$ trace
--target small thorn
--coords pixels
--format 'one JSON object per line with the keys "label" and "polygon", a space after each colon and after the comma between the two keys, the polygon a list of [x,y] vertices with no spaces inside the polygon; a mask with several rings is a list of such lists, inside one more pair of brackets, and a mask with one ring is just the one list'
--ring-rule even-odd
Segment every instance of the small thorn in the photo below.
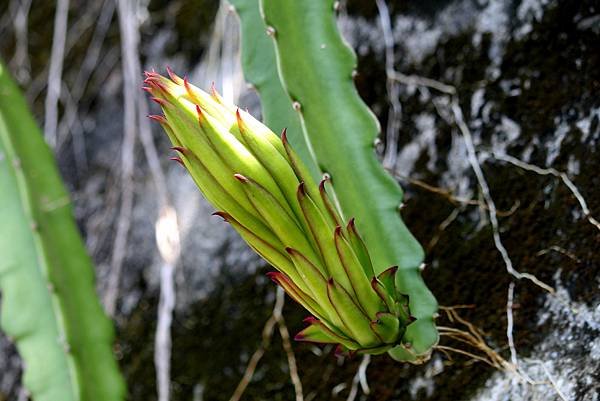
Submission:
{"label": "small thorn", "polygon": [[309,316],[303,319],[304,324],[305,323],[311,324],[319,321],[318,319],[313,316]]}
{"label": "small thorn", "polygon": [[192,97],[193,97],[193,95],[188,79],[186,75],[183,79],[184,86],[186,90],[187,93]]}
{"label": "small thorn", "polygon": [[433,313],[432,317],[435,319],[439,318],[440,314],[438,312],[434,312],[436,313]]}
{"label": "small thorn", "polygon": [[185,167],[185,166],[182,160],[180,159],[182,158],[177,157],[173,157],[168,160],[170,160],[178,162],[180,164]]}
{"label": "small thorn", "polygon": [[383,272],[384,273],[388,271],[391,273],[388,273],[392,276],[395,276],[396,272],[397,274],[398,266],[396,265],[390,267]]}
{"label": "small thorn", "polygon": [[301,105],[298,101],[294,101],[292,104],[293,109],[297,111],[300,111],[301,109]]}
{"label": "small thorn", "polygon": [[227,219],[231,217],[230,216],[228,213],[221,211],[217,211],[212,213],[213,216],[217,216],[221,217],[224,221],[228,222],[229,220]]}
{"label": "small thorn", "polygon": [[171,147],[170,149],[178,152],[182,154],[186,154],[184,153],[188,150],[184,148],[179,146],[174,146],[176,147]]}
{"label": "small thorn", "polygon": [[151,100],[162,106],[167,106],[168,104],[169,103],[165,100],[160,98],[155,97],[151,97]]}
{"label": "small thorn", "polygon": [[266,29],[266,34],[269,36],[275,36],[276,32],[275,28],[271,26],[268,26]]}
{"label": "small thorn", "polygon": [[379,282],[378,281],[377,277],[375,276],[374,275],[371,279],[371,286],[376,292],[375,288],[376,289]]}
{"label": "small thorn", "polygon": [[355,69],[354,69],[351,74],[352,78],[355,79],[359,74],[357,70]]}
{"label": "small thorn", "polygon": [[202,110],[199,105],[196,105],[196,114],[198,114],[198,123],[201,124],[202,124],[202,120],[204,119],[204,113],[202,113]]}
{"label": "small thorn", "polygon": [[159,122],[159,123],[163,124],[167,123],[167,121],[165,117],[161,115],[148,115],[147,117],[152,120],[155,121]]}
{"label": "small thorn", "polygon": [[235,175],[234,173],[234,178],[235,178],[239,181],[243,183],[247,183],[249,182],[248,178],[247,178],[241,174],[236,173]]}
{"label": "small thorn", "polygon": [[283,128],[283,129],[280,136],[281,136],[281,139],[284,145],[286,145],[288,144],[287,135],[287,128]]}
{"label": "small thorn", "polygon": [[328,286],[333,286],[335,283],[333,278],[330,278],[327,280]]}
{"label": "small thorn", "polygon": [[301,181],[298,186],[297,189],[297,196],[302,198],[306,196],[306,190],[305,185],[303,181]]}
{"label": "small thorn", "polygon": [[412,343],[408,342],[402,344],[404,348],[409,349],[413,348],[412,347]]}
{"label": "small thorn", "polygon": [[298,333],[294,336],[294,340],[297,341],[304,341],[302,340],[306,337],[303,334],[299,333]]}
{"label": "small thorn", "polygon": [[285,247],[285,250],[288,254],[292,255],[296,253],[296,250],[290,247]]}
{"label": "small thorn", "polygon": [[426,264],[425,263],[421,263],[419,266],[419,270],[422,271],[424,271],[426,267]]}
{"label": "small thorn", "polygon": [[348,222],[347,227],[347,229],[352,231],[355,232],[356,232],[355,219],[353,216]]}
{"label": "small thorn", "polygon": [[334,233],[334,236],[341,236],[342,234],[342,230],[341,226],[336,226]]}
{"label": "small thorn", "polygon": [[210,92],[212,97],[218,100],[220,100],[220,96],[216,88],[214,80],[211,84]]}
{"label": "small thorn", "polygon": [[240,131],[244,131],[245,129],[245,124],[242,118],[239,108],[236,108],[236,118]]}
{"label": "small thorn", "polygon": [[142,86],[142,90],[148,93],[151,93],[152,89],[151,87],[146,86]]}
{"label": "small thorn", "polygon": [[406,206],[407,205],[403,202],[404,203],[400,203],[397,208],[398,211],[402,211]]}
{"label": "small thorn", "polygon": [[280,272],[276,272],[272,271],[274,272],[268,272],[267,271],[266,276],[274,282],[279,285]]}
{"label": "small thorn", "polygon": [[144,83],[152,87],[154,87],[164,92],[165,93],[169,92],[168,91],[167,87],[159,80],[161,79],[156,77],[152,77],[144,80]]}
{"label": "small thorn", "polygon": [[177,84],[181,81],[181,78],[174,73],[172,69],[168,66],[167,65],[166,69],[169,76],[172,81]]}

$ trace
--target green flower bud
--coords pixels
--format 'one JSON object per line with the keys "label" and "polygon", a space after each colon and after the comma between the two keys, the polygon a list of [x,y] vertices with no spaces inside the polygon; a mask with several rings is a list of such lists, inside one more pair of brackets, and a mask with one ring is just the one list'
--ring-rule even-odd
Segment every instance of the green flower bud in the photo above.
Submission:
{"label": "green flower bud", "polygon": [[338,344],[341,350],[363,353],[380,354],[398,344],[411,319],[407,298],[397,293],[395,286],[396,267],[389,268],[376,277],[368,249],[359,234],[352,218],[346,223],[327,193],[328,178],[315,184],[304,165],[287,142],[284,130],[280,138],[267,127],[239,108],[225,102],[213,88],[210,95],[169,71],[170,79],[150,71],[146,73],[146,88],[165,115],[149,117],[161,124],[179,155],[175,159],[185,167],[209,202],[217,209],[216,213],[231,225],[254,250],[277,270],[268,274],[292,298],[312,314],[306,321],[309,325],[296,336],[296,340]]}

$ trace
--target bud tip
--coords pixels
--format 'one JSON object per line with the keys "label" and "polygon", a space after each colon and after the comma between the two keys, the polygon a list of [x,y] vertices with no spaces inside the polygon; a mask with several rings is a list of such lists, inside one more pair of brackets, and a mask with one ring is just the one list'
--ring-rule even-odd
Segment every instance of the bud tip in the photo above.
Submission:
{"label": "bud tip", "polygon": [[231,216],[229,214],[223,211],[215,211],[215,212],[211,214],[214,216],[218,216],[222,218],[223,220],[228,222],[228,218]]}
{"label": "bud tip", "polygon": [[297,191],[297,193],[298,197],[302,197],[306,196],[306,190],[305,186],[304,181],[301,181],[298,186]]}
{"label": "bud tip", "polygon": [[234,178],[235,178],[239,181],[243,183],[245,183],[249,182],[248,178],[247,178],[241,174],[236,173],[235,175],[234,173]]}
{"label": "bud tip", "polygon": [[185,166],[182,160],[180,159],[182,158],[177,157],[173,157],[168,160],[170,160],[178,162],[180,164],[185,167]]}

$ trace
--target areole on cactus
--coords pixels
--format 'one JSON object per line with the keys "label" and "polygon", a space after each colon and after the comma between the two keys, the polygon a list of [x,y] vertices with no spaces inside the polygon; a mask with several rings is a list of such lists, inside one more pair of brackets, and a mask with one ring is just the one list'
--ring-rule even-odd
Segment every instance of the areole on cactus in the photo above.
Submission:
{"label": "areole on cactus", "polygon": [[280,137],[246,112],[224,101],[214,89],[208,94],[168,70],[170,79],[153,72],[146,72],[145,89],[160,106],[164,114],[149,117],[161,124],[179,155],[173,159],[184,165],[208,201],[219,211],[214,213],[227,221],[253,249],[277,270],[268,276],[314,316],[305,319],[308,326],[296,335],[296,340],[338,344],[341,350],[373,354],[382,353],[399,344],[405,330],[412,320],[408,306],[408,298],[398,293],[395,286],[396,266],[391,266],[376,277],[368,250],[357,230],[354,220],[344,221],[335,204],[328,195],[327,187],[333,184],[327,176],[318,184],[313,180],[307,169],[286,140],[285,130]]}

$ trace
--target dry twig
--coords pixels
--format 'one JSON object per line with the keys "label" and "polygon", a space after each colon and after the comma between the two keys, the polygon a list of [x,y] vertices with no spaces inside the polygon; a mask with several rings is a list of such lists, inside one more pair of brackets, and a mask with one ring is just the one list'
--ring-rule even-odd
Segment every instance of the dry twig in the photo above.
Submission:
{"label": "dry twig", "polygon": [[591,212],[584,197],[575,185],[572,180],[570,180],[566,173],[557,170],[551,167],[549,168],[544,168],[528,163],[509,155],[504,154],[500,154],[493,152],[492,154],[496,159],[507,162],[525,170],[533,172],[540,175],[551,175],[559,178],[570,191],[578,202],[583,213],[586,218],[596,229],[600,230],[600,222],[591,215]]}
{"label": "dry twig", "polygon": [[281,289],[278,286],[277,295],[272,314],[266,322],[262,331],[262,340],[261,344],[251,357],[247,365],[244,373],[239,383],[229,401],[239,401],[245,390],[251,381],[257,366],[267,349],[269,348],[274,331],[275,326],[278,320],[278,316],[281,316],[284,303],[284,297]]}
{"label": "dry twig", "polygon": [[366,374],[367,369],[371,359],[370,355],[366,354],[363,357],[355,375],[354,376],[352,381],[352,385],[348,396],[346,401],[354,401],[358,393],[358,385],[360,384],[364,395],[370,395],[370,390],[367,379]]}
{"label": "dry twig", "polygon": [[21,84],[27,83],[31,78],[31,68],[29,56],[28,41],[28,18],[32,0],[12,0],[9,6],[10,14],[12,14],[13,23],[15,38],[15,49],[13,57],[10,62],[11,67],[16,71],[15,76]]}
{"label": "dry twig", "polygon": [[376,0],[376,4],[378,8],[379,20],[382,31],[385,48],[385,55],[386,79],[387,94],[390,105],[387,119],[386,136],[386,146],[383,161],[384,168],[393,169],[396,163],[398,152],[398,134],[401,127],[401,118],[402,108],[399,99],[400,91],[400,87],[397,81],[393,78],[395,57],[394,50],[394,41],[390,17],[389,10],[384,0]]}
{"label": "dry twig", "polygon": [[62,83],[62,75],[67,27],[69,0],[57,0],[54,23],[54,29],[50,59],[48,78],[48,89],[45,101],[45,112],[44,131],[45,139],[51,147],[55,147],[57,140],[58,108],[58,104]]}

